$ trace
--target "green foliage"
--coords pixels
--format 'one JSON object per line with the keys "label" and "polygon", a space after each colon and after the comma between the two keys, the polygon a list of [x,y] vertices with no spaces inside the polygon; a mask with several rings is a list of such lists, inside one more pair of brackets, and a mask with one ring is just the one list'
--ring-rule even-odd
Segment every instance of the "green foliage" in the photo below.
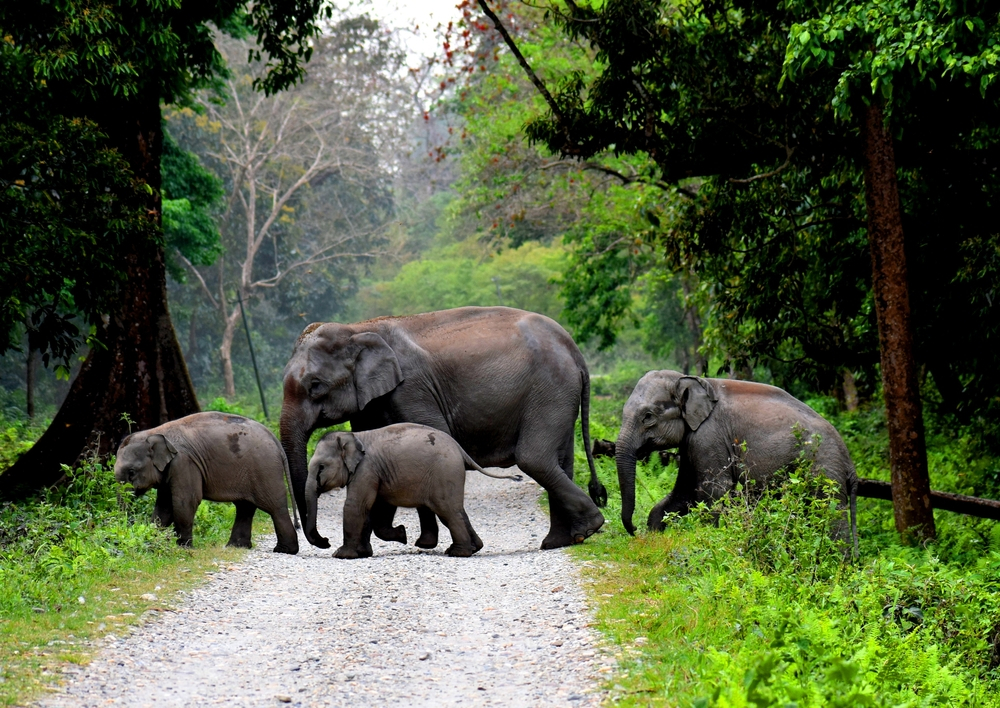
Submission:
{"label": "green foliage", "polygon": [[162,224],[166,243],[169,249],[167,264],[172,276],[181,283],[185,281],[185,273],[183,267],[175,261],[174,249],[194,265],[206,266],[212,264],[222,251],[221,236],[213,218],[213,211],[221,202],[224,196],[223,182],[202,166],[196,154],[181,149],[169,132],[165,130],[161,166],[163,178]]}
{"label": "green foliage", "polygon": [[549,18],[570,39],[593,48],[596,58],[588,71],[550,71],[543,60],[535,67],[557,91],[555,109],[527,120],[527,137],[560,155],[611,166],[609,152],[637,167],[624,173],[636,195],[633,208],[639,224],[624,238],[578,238],[566,280],[570,318],[584,324],[577,331],[599,334],[605,344],[643,308],[642,299],[627,294],[649,272],[658,280],[691,273],[700,281],[687,303],[696,303],[705,325],[703,352],[736,369],[765,365],[780,384],[830,391],[846,371],[854,372],[866,393],[873,393],[879,354],[870,289],[870,261],[855,107],[871,100],[884,101],[891,113],[906,234],[918,360],[932,371],[942,407],[964,419],[995,417],[996,360],[997,320],[985,304],[1000,282],[996,204],[997,93],[994,84],[997,10],[987,3],[902,4],[889,2],[670,3],[659,0],[615,0],[611,2],[552,4]]}
{"label": "green foliage", "polygon": [[907,3],[881,0],[874,2],[789,2],[789,9],[798,20],[790,27],[782,80],[806,78],[814,81],[827,70],[836,81],[831,102],[836,114],[845,119],[851,118],[851,107],[859,99],[885,101],[890,113],[894,105],[904,105],[913,100],[913,92],[923,81],[933,85],[937,80],[963,82],[984,96],[996,80],[1000,63],[1000,34],[996,22],[996,8],[984,3]]}
{"label": "green foliage", "polygon": [[[298,81],[312,50],[308,38],[317,32],[319,19],[330,14],[317,0],[275,0],[252,3],[215,0],[180,9],[180,0],[145,0],[135,3],[113,3],[100,0],[39,0],[28,5],[0,5],[0,249],[0,353],[17,346],[23,326],[29,330],[29,346],[61,361],[65,368],[87,333],[112,308],[126,274],[120,252],[140,242],[160,246],[158,186],[159,165],[156,145],[132,146],[133,117],[158,112],[160,102],[180,103],[227,71],[214,42],[213,32],[219,30],[241,36],[249,30],[257,36],[256,58],[263,51],[269,59],[258,85],[271,92]],[[168,198],[166,224],[177,245],[203,261],[211,258],[213,229],[199,212],[201,194],[185,192]],[[141,179],[133,171],[143,162]],[[83,333],[74,317],[85,321]]]}
{"label": "green foliage", "polygon": [[[72,606],[85,588],[97,577],[123,572],[141,557],[172,553],[176,546],[172,530],[156,528],[150,521],[155,494],[135,498],[113,478],[113,461],[106,464],[89,462],[74,470],[66,468],[67,482],[44,492],[38,497],[19,504],[5,504],[0,511],[0,611],[7,617],[59,610]],[[197,515],[195,535],[201,543],[218,543],[225,539],[234,514],[220,505],[202,504]]]}
{"label": "green foliage", "polygon": [[565,250],[555,246],[545,246],[532,242],[483,257],[481,248],[474,243],[464,242],[451,247],[429,252],[421,259],[405,264],[392,280],[375,284],[370,292],[363,295],[367,313],[402,315],[470,305],[491,306],[500,304],[541,313],[558,319],[562,310],[554,280],[560,272],[565,259]]}
{"label": "green foliage", "polygon": [[23,91],[38,98],[38,90],[18,78],[25,60],[6,41],[0,44],[0,124],[0,341],[0,353],[19,348],[23,327],[28,329],[30,346],[41,351],[44,364],[53,359],[66,368],[87,333],[74,318],[81,315],[87,325],[94,325],[113,304],[124,276],[120,264],[108,256],[128,238],[152,234],[144,214],[141,187],[132,179],[123,158],[103,144],[103,136],[95,123],[84,118],[70,118],[19,103],[12,94]]}
{"label": "green foliage", "polygon": [[[852,564],[844,542],[846,515],[828,496],[830,481],[796,468],[778,484],[740,490],[709,509],[702,506],[684,518],[668,521],[666,531],[629,537],[619,526],[620,502],[614,460],[597,458],[598,472],[610,492],[604,531],[576,548],[596,601],[598,626],[618,648],[619,672],[609,681],[615,705],[719,706],[799,706],[1000,705],[1000,531],[995,521],[937,512],[938,541],[930,547],[918,549],[900,546],[889,502],[859,499],[860,561]],[[981,449],[967,429],[954,429],[947,419],[929,418],[928,451],[932,488],[996,498],[1000,493],[1000,459]],[[888,480],[887,434],[880,400],[857,413],[838,413],[832,398],[814,398],[807,403],[831,419],[849,447],[860,476]],[[622,367],[595,380],[591,427],[593,438],[616,438],[622,405],[641,372]],[[637,469],[637,519],[672,489],[677,469],[654,455]],[[587,469],[578,441],[577,470]]]}

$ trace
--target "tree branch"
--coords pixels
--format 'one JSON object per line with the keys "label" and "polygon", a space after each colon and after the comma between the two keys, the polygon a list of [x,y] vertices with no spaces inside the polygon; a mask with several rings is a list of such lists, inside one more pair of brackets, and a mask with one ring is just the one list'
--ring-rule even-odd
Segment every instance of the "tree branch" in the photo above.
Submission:
{"label": "tree branch", "polygon": [[485,0],[478,0],[479,5],[498,31],[513,54],[534,85],[543,96],[560,125],[568,135],[565,119],[557,104],[545,85],[532,69],[497,15],[490,9]]}
{"label": "tree branch", "polygon": [[790,164],[790,160],[796,149],[795,147],[789,148],[786,145],[786,159],[783,164],[774,170],[769,172],[755,175],[746,179],[729,178],[728,182],[735,184],[749,184],[755,181],[768,178],[779,174],[788,168]]}
{"label": "tree branch", "polygon": [[219,309],[219,306],[210,291],[203,277],[190,260],[186,258],[183,254],[178,251],[178,256],[197,278],[205,295],[215,309]]}

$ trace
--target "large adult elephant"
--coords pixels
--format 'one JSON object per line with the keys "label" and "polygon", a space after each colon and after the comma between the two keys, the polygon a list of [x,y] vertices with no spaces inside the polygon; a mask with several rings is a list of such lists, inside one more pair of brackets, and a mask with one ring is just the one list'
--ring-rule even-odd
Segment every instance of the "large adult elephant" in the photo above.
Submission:
{"label": "large adult elephant", "polygon": [[812,409],[778,387],[745,381],[695,377],[668,370],[649,371],[639,382],[623,408],[622,425],[614,448],[622,498],[622,522],[628,532],[634,534],[635,475],[637,457],[655,450],[679,448],[679,470],[674,490],[654,506],[647,520],[648,529],[662,530],[665,513],[685,514],[696,502],[718,500],[744,478],[765,481],[780,469],[804,456],[815,462],[815,467],[840,485],[842,501],[850,503],[852,538],[856,539],[855,505],[858,479],[848,451],[836,429]]}
{"label": "large adult elephant", "polygon": [[[541,548],[555,548],[581,542],[600,528],[604,520],[594,501],[573,483],[574,429],[578,410],[591,474],[590,491],[595,500],[606,495],[596,476],[589,440],[589,374],[584,358],[568,333],[553,320],[538,314],[502,307],[466,307],[403,317],[384,317],[355,324],[317,323],[309,325],[300,336],[284,372],[284,399],[281,417],[281,441],[287,455],[295,498],[304,520],[305,537],[315,546],[329,548],[329,542],[317,532],[315,515],[308,512],[304,493],[307,475],[306,444],[312,431],[349,420],[354,432],[402,422],[420,423],[448,432],[480,466],[518,466],[549,492],[550,528]],[[435,520],[425,509],[421,514],[422,528]],[[391,527],[391,508],[388,520],[382,517],[374,529]]]}

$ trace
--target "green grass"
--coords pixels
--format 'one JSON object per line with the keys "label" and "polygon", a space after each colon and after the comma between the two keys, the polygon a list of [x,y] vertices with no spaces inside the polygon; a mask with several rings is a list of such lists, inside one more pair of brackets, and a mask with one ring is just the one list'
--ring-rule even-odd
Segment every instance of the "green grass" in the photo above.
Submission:
{"label": "green grass", "polygon": [[[663,534],[641,532],[633,539],[621,529],[619,493],[613,459],[596,461],[610,498],[604,531],[572,550],[583,565],[599,627],[620,659],[619,671],[608,681],[613,705],[698,706],[1000,706],[1000,534],[996,522],[937,511],[938,542],[923,549],[900,546],[889,502],[859,499],[860,562],[851,564],[831,538],[830,527],[843,517],[809,490],[811,478],[794,473],[788,487],[767,493],[758,507],[739,494],[711,512],[700,512],[671,523]],[[933,488],[996,498],[1000,464],[966,432],[936,428],[929,435],[928,450]],[[809,401],[828,416],[845,437],[861,476],[888,479],[886,432],[878,405],[855,415],[833,415],[830,401]],[[677,471],[654,458],[638,466],[636,522],[640,529],[652,504],[671,490]],[[591,425],[593,437],[616,438],[623,397],[595,399]],[[584,483],[586,462],[581,451],[577,458],[578,481]]]}

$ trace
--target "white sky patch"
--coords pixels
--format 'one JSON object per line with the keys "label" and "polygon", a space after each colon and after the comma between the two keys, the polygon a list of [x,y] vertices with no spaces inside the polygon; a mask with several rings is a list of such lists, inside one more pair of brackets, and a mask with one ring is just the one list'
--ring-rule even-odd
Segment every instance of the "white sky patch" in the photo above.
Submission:
{"label": "white sky patch", "polygon": [[437,31],[438,26],[446,26],[449,21],[456,22],[462,18],[461,12],[457,8],[458,0],[367,0],[355,6],[361,10],[369,10],[370,14],[388,26],[399,30],[401,38],[415,58],[437,55],[441,53],[440,40]]}

